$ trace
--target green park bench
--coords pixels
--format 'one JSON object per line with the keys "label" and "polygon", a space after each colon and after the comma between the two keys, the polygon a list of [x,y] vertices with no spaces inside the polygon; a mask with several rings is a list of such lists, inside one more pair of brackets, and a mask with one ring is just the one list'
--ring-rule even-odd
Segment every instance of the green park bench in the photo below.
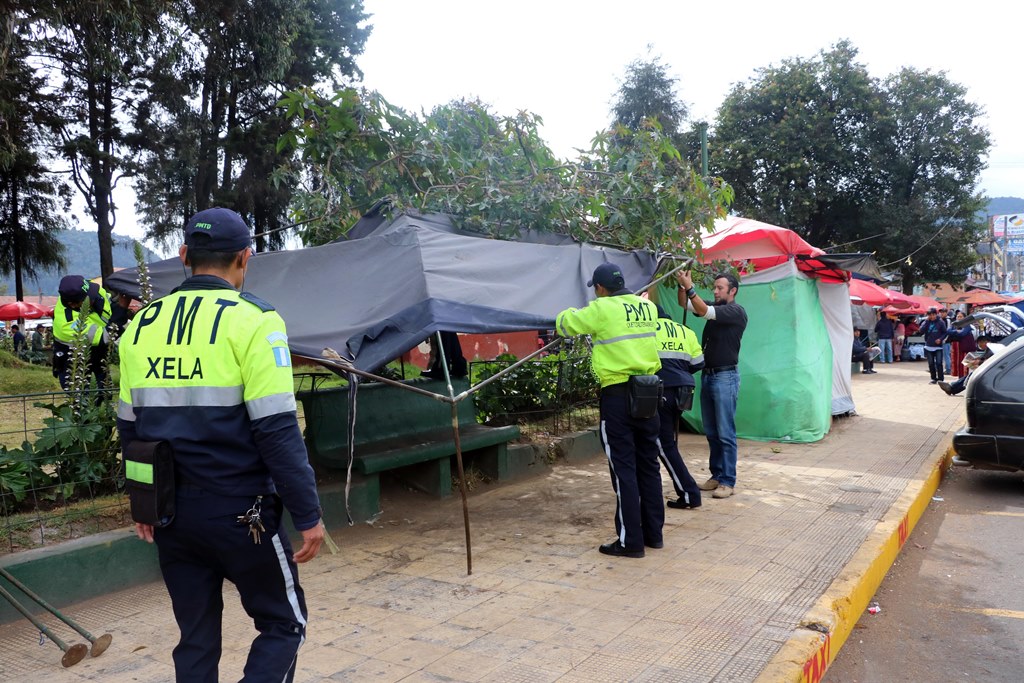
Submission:
{"label": "green park bench", "polygon": [[[411,486],[437,497],[450,496],[452,489],[452,459],[456,451],[450,405],[416,393],[380,383],[361,384],[358,390],[353,472],[360,476],[352,485],[364,488],[363,498],[370,516],[379,511],[380,473],[388,472]],[[348,408],[349,390],[347,386],[298,391],[296,397],[302,403],[305,419],[305,439],[311,463],[320,470],[346,470],[348,465]],[[477,424],[473,401],[471,396],[457,405],[461,448],[466,466],[471,464],[485,476],[500,482],[520,472],[509,458],[507,443],[520,438],[518,426],[489,427]],[[403,382],[432,392],[447,394],[446,383],[417,377]],[[468,388],[468,381],[453,382],[457,394]]]}

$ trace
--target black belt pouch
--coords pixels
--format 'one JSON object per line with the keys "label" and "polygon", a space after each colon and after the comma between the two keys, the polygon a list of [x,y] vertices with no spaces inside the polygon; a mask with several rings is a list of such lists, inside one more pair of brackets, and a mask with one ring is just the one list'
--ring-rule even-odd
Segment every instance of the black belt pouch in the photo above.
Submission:
{"label": "black belt pouch", "polygon": [[131,514],[135,522],[160,527],[167,526],[173,518],[175,510],[174,460],[172,447],[167,441],[151,442],[135,440],[124,451],[124,458],[126,489],[129,495]]}
{"label": "black belt pouch", "polygon": [[654,417],[657,413],[662,396],[662,380],[656,375],[637,375],[629,377],[628,384],[628,406],[630,417],[637,419],[648,419]]}
{"label": "black belt pouch", "polygon": [[693,404],[695,388],[693,387],[680,387],[679,389],[676,409],[680,412],[687,412],[692,408]]}

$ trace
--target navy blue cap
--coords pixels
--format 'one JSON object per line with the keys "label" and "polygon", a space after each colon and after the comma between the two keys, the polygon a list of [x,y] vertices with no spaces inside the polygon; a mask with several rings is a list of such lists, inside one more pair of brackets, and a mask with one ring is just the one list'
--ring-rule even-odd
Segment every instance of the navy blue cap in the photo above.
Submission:
{"label": "navy blue cap", "polygon": [[251,246],[252,238],[249,228],[239,214],[228,209],[218,207],[201,211],[192,216],[185,229],[185,245],[190,248],[207,250],[217,252],[236,252]]}
{"label": "navy blue cap", "polygon": [[68,303],[75,303],[85,300],[89,287],[83,276],[79,275],[67,275],[62,278],[59,284],[58,292],[63,302]]}
{"label": "navy blue cap", "polygon": [[620,267],[612,263],[603,263],[596,268],[590,281],[588,281],[587,286],[591,287],[598,284],[613,292],[623,289],[625,285],[624,279]]}

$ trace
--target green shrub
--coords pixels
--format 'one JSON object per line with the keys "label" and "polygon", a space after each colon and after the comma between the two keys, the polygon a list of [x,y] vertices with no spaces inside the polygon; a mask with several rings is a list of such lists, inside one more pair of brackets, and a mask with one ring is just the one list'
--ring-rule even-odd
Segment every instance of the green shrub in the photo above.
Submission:
{"label": "green shrub", "polygon": [[[596,398],[599,384],[591,368],[589,348],[586,344],[567,344],[559,352],[524,364],[479,390],[474,398],[478,422],[484,423],[505,421],[528,414],[550,414]],[[511,354],[503,354],[492,361],[473,364],[473,384],[478,383],[515,363],[517,359]]]}

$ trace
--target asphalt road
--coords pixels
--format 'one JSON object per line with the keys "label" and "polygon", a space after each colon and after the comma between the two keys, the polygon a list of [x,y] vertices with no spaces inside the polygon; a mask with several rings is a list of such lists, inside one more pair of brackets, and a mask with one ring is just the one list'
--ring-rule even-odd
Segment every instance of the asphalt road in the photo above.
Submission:
{"label": "asphalt road", "polygon": [[881,611],[876,614],[865,612],[824,677],[825,683],[956,682],[1024,682],[1024,474],[974,470],[956,467],[950,471],[874,597]]}

